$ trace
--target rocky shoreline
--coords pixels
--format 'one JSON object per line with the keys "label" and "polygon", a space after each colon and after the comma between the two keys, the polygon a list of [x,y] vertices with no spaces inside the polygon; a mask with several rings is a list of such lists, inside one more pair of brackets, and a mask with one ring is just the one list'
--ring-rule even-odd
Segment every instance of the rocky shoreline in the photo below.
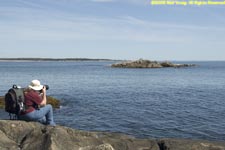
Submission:
{"label": "rocky shoreline", "polygon": [[140,60],[132,61],[126,61],[110,65],[112,66],[110,67],[123,68],[162,68],[171,67],[175,68],[188,67],[197,66],[194,64],[174,64],[170,62],[166,61],[164,62],[160,62],[147,60],[139,59]]}
{"label": "rocky shoreline", "polygon": [[39,149],[48,150],[225,150],[225,142],[216,142],[200,140],[174,139],[138,139],[125,135],[116,133],[96,132],[91,132],[78,130],[62,126],[55,126],[57,127],[47,126],[43,125],[36,122],[14,121],[10,120],[0,120],[0,149],[7,150],[5,149],[16,150],[35,150]]}
{"label": "rocky shoreline", "polygon": [[13,62],[18,62],[22,61],[22,62],[26,61],[24,62],[29,61],[27,62],[34,61],[39,61],[37,62],[42,61],[64,61],[62,62],[67,61],[71,62],[82,61],[113,61],[110,59],[99,59],[83,58],[0,58],[0,63],[1,61],[6,62],[4,61],[8,62],[6,61]]}

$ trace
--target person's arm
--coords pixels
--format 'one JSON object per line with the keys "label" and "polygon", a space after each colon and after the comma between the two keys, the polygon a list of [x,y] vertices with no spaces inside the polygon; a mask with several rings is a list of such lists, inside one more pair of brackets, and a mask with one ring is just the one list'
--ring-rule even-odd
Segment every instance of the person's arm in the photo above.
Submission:
{"label": "person's arm", "polygon": [[46,87],[44,86],[42,90],[42,103],[41,101],[40,105],[43,106],[47,104],[46,91]]}

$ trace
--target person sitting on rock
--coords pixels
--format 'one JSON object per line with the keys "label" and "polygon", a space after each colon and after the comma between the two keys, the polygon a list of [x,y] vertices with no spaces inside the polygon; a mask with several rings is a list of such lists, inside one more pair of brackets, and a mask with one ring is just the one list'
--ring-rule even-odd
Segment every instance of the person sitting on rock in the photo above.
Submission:
{"label": "person sitting on rock", "polygon": [[46,125],[50,125],[54,126],[56,125],[53,118],[53,110],[52,105],[48,104],[45,103],[47,103],[46,92],[46,87],[42,85],[41,84],[39,80],[32,80],[30,84],[27,89],[26,91],[25,89],[24,96],[25,100],[24,103],[26,107],[26,109],[22,114],[18,116],[19,120],[32,121],[37,121],[41,123]]}

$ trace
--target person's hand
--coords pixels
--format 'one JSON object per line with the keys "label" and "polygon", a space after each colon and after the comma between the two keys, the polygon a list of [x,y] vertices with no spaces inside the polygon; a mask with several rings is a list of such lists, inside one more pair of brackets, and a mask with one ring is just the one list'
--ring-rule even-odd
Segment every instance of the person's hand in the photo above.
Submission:
{"label": "person's hand", "polygon": [[46,88],[47,87],[43,86],[42,93],[43,94],[42,97],[42,101],[40,105],[42,106],[46,105],[47,101],[46,94]]}
{"label": "person's hand", "polygon": [[43,94],[46,94],[46,87],[44,85],[42,90]]}

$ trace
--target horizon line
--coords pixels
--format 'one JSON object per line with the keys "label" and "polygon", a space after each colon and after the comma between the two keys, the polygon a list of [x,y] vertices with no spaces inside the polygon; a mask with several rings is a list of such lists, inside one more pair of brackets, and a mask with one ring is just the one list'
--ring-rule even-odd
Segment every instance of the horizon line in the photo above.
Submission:
{"label": "horizon line", "polygon": [[[11,61],[9,60],[14,61],[120,61],[133,60],[137,60],[142,59],[144,58],[134,59],[117,59],[101,58],[76,58],[72,57],[68,58],[69,57],[62,58],[58,58],[42,57],[13,57],[11,58],[0,58],[0,61]],[[158,61],[225,61],[225,60],[171,60],[168,59],[164,60],[156,60]],[[156,61],[152,59],[143,59],[145,60],[149,60]]]}

